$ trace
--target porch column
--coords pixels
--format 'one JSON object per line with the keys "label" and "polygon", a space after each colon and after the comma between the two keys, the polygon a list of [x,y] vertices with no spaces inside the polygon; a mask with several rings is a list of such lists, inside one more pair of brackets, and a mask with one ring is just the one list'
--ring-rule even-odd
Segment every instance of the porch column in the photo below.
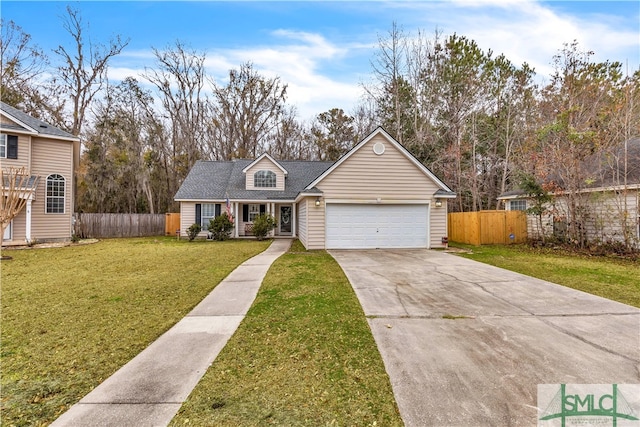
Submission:
{"label": "porch column", "polygon": [[[269,204],[271,212],[270,214],[275,218],[276,216],[275,207],[275,203],[271,203]],[[276,228],[270,232],[271,237],[274,237],[276,234],[276,230],[278,226],[277,224],[276,227]]]}
{"label": "porch column", "polygon": [[31,205],[32,201],[30,197],[26,203],[26,223],[25,238],[27,243],[31,242]]}
{"label": "porch column", "polygon": [[234,219],[234,238],[238,238],[239,236],[239,226],[238,213],[238,209],[239,203],[235,202],[234,202],[232,206],[233,213]]}

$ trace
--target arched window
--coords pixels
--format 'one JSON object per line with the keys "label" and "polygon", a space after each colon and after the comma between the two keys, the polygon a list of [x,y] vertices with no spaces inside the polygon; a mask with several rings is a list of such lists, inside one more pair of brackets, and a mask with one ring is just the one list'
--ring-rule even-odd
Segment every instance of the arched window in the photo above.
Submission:
{"label": "arched window", "polygon": [[46,182],[46,213],[64,213],[65,209],[65,178],[58,174],[52,174],[47,177]]}
{"label": "arched window", "polygon": [[259,188],[272,188],[276,187],[276,175],[273,171],[263,170],[259,170],[254,175],[254,187]]}

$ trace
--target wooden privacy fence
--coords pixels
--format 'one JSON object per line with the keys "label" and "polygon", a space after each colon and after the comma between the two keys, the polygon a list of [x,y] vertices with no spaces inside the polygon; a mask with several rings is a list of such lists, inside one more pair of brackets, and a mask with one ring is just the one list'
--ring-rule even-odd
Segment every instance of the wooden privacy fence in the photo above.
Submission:
{"label": "wooden privacy fence", "polygon": [[103,213],[85,213],[79,214],[77,212],[74,216],[74,230],[77,237],[84,238],[104,238],[127,237],[160,236],[164,234],[165,230],[165,214],[125,214]]}
{"label": "wooden privacy fence", "polygon": [[166,213],[165,216],[165,235],[170,236],[175,236],[177,231],[180,229],[180,213]]}
{"label": "wooden privacy fence", "polygon": [[526,241],[527,237],[527,220],[525,212],[521,211],[495,211],[488,211],[453,213],[448,213],[448,218],[449,240],[457,242],[475,245],[490,244],[499,244],[522,243]]}

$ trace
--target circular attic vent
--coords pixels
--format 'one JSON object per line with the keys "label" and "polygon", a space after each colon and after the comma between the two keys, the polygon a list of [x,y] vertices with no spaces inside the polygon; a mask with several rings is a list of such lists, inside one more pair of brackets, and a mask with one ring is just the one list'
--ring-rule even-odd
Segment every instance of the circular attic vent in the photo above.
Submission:
{"label": "circular attic vent", "polygon": [[374,144],[373,149],[373,150],[376,155],[382,155],[385,151],[385,146],[382,142],[378,142]]}

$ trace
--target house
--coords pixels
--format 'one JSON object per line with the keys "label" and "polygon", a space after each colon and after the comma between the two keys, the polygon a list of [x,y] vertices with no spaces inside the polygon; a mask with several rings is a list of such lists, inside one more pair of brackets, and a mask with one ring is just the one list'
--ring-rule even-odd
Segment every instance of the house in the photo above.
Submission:
{"label": "house", "polygon": [[[640,137],[625,141],[605,154],[591,156],[583,161],[581,168],[584,177],[582,187],[573,198],[577,206],[575,221],[585,240],[595,242],[625,242],[636,246],[640,246]],[[542,216],[542,230],[537,217],[528,214],[528,234],[532,237],[550,236],[565,237],[571,216],[568,207],[568,193],[562,180],[557,176],[553,176],[549,179],[558,190],[553,193],[553,201],[545,206],[545,212]],[[527,210],[533,206],[533,201],[520,188],[502,194],[497,198],[505,203],[505,210]]]}
{"label": "house", "polygon": [[6,172],[10,168],[24,168],[29,176],[27,187],[22,194],[27,200],[26,207],[17,215],[6,229],[3,238],[3,245],[22,245],[30,242],[67,241],[71,239],[74,204],[74,178],[79,161],[80,139],[0,101],[0,160],[2,169]]}
{"label": "house", "polygon": [[180,227],[181,235],[186,235],[186,229],[195,222],[206,228],[210,219],[229,209],[235,219],[233,234],[235,238],[251,235],[251,222],[262,213],[274,215],[277,225],[272,235],[297,237],[307,249],[394,248],[430,248],[445,247],[447,234],[447,200],[456,196],[451,190],[383,129],[378,128],[335,162],[276,160],[266,153],[254,160],[200,161],[195,164],[175,196],[180,205],[181,221]]}

